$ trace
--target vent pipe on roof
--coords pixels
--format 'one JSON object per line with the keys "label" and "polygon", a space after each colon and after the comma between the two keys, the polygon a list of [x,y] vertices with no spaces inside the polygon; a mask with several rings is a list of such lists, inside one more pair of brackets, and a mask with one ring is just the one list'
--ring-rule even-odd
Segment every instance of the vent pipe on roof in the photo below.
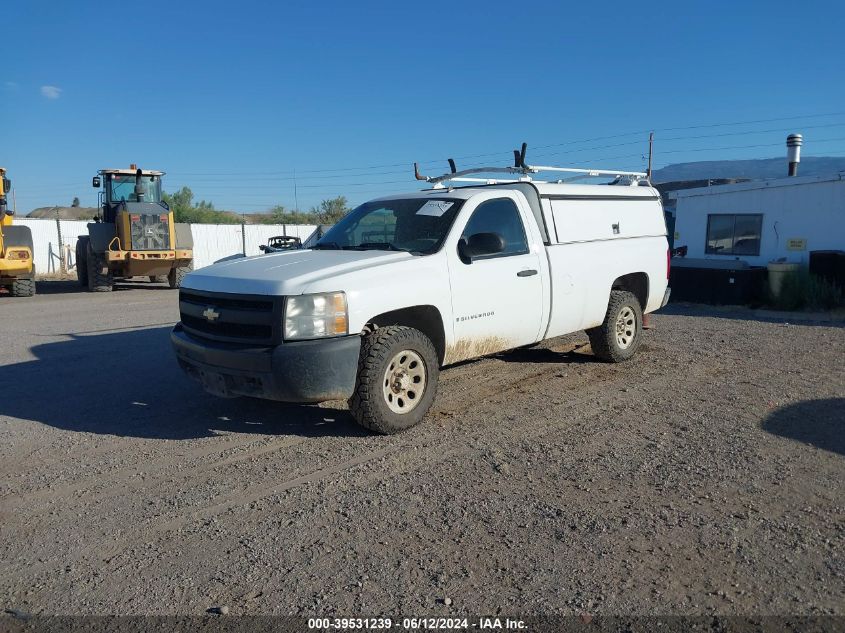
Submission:
{"label": "vent pipe on roof", "polygon": [[798,169],[798,165],[800,161],[800,153],[803,142],[803,138],[801,134],[790,134],[786,139],[788,161],[789,165],[788,170],[788,176],[792,177],[797,175]]}

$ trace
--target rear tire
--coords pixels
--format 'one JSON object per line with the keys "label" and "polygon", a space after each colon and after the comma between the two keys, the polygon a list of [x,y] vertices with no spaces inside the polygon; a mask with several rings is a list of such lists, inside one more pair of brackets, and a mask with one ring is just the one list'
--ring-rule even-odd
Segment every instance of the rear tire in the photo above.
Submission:
{"label": "rear tire", "polygon": [[627,291],[612,290],[607,311],[604,321],[600,326],[587,330],[593,352],[595,356],[605,361],[617,363],[630,359],[640,346],[642,338],[642,309],[636,296]]}
{"label": "rear tire", "polygon": [[[107,262],[103,254],[99,254],[94,252],[89,243],[87,249],[87,255],[86,259],[87,269],[87,285],[90,292],[109,292],[113,290],[114,281],[112,271],[107,268]],[[105,273],[101,272],[106,269]]]}
{"label": "rear tire", "polygon": [[88,260],[87,256],[89,239],[86,237],[80,237],[77,242],[75,251],[76,255],[76,267],[79,284],[83,287],[88,287]]}
{"label": "rear tire", "polygon": [[359,362],[355,391],[349,402],[350,410],[359,424],[365,428],[383,434],[395,434],[418,424],[430,408],[436,395],[439,372],[438,356],[430,339],[416,329],[404,326],[388,326],[374,331],[363,339]]}
{"label": "rear tire", "polygon": [[185,276],[193,270],[193,261],[187,266],[178,267],[171,269],[167,276],[167,280],[171,289],[176,289],[180,288]]}
{"label": "rear tire", "polygon": [[11,296],[16,297],[31,297],[35,295],[36,289],[35,279],[15,279],[12,284],[11,289]]}

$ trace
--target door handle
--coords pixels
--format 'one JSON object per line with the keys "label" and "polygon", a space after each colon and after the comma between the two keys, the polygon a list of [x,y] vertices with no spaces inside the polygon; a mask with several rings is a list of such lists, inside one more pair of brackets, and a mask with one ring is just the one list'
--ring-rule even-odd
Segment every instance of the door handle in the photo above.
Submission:
{"label": "door handle", "polygon": [[522,270],[517,273],[518,278],[519,277],[527,277],[535,275],[539,272],[538,271],[534,269],[525,269],[527,270]]}

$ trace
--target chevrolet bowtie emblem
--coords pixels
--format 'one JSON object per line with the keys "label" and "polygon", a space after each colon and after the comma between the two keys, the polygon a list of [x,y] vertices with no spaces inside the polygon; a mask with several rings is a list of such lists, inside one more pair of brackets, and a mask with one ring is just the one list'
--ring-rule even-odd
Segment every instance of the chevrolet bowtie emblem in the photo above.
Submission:
{"label": "chevrolet bowtie emblem", "polygon": [[213,307],[209,307],[203,311],[203,315],[209,322],[213,322],[215,320],[220,316],[219,312],[215,311]]}

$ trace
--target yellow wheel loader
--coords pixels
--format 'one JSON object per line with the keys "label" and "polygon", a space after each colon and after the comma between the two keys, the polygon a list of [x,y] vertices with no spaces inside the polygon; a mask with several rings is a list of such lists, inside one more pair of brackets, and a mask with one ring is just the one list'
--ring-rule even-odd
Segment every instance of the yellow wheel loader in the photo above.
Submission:
{"label": "yellow wheel loader", "polygon": [[8,286],[10,294],[17,297],[29,297],[35,295],[35,288],[33,254],[33,242],[30,227],[22,226],[13,226],[13,211],[7,207],[7,194],[11,188],[11,182],[6,177],[6,172],[5,168],[0,168],[0,286]]}
{"label": "yellow wheel loader", "polygon": [[103,169],[93,178],[92,185],[99,189],[99,214],[93,223],[88,223],[88,235],[79,237],[76,247],[76,264],[79,283],[90,291],[97,292],[112,291],[115,280],[142,276],[154,281],[167,281],[172,289],[180,287],[183,278],[193,267],[193,243],[189,224],[175,224],[173,213],[162,200],[161,178],[165,172],[141,170],[134,164],[128,169]]}

